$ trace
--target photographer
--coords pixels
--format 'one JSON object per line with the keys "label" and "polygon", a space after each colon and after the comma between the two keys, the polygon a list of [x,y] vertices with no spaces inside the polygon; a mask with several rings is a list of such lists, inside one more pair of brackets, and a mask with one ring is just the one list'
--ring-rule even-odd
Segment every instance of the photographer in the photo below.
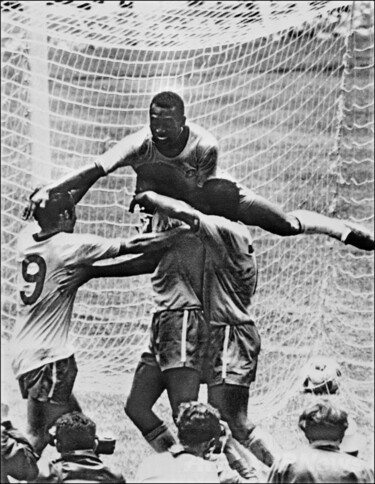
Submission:
{"label": "photographer", "polygon": [[123,484],[126,482],[122,475],[113,472],[103,463],[98,454],[102,452],[98,446],[103,442],[99,442],[96,436],[96,424],[89,418],[82,413],[78,412],[73,412],[61,416],[56,422],[56,431],[53,444],[56,446],[57,451],[61,454],[60,458],[54,460],[49,463],[50,473],[48,477],[38,479],[38,482],[59,483],[87,482],[94,483],[109,482]]}
{"label": "photographer", "polygon": [[1,483],[9,483],[9,476],[15,479],[33,481],[38,475],[38,469],[37,462],[38,456],[34,453],[33,449],[28,441],[20,431],[14,427],[10,420],[8,420],[9,406],[6,402],[1,402]]}

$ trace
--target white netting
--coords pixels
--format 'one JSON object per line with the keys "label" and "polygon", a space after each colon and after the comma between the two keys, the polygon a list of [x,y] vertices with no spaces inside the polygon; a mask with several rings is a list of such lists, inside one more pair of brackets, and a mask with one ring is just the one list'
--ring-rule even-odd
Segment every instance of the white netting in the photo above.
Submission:
{"label": "white netting", "polygon": [[[149,101],[156,92],[167,89],[176,90],[185,100],[188,119],[208,128],[220,141],[220,166],[260,194],[282,205],[285,210],[304,208],[357,221],[373,230],[373,10],[370,2],[344,2],[203,2],[72,2],[2,2],[2,340],[8,339],[15,319],[15,240],[22,225],[20,215],[25,199],[39,179],[55,178],[87,163],[105,148],[105,140],[118,140],[147,123]],[[257,229],[253,231],[261,275],[254,307],[263,343],[257,379],[252,391],[253,413],[272,416],[292,402],[299,389],[298,371],[310,356],[320,351],[336,358],[343,368],[343,397],[351,409],[368,424],[372,409],[373,325],[373,256],[319,236],[281,238]],[[133,370],[149,327],[151,307],[149,277],[95,280],[80,289],[75,308],[73,325],[80,371],[79,387],[122,392],[121,374]],[[78,231],[113,237],[134,235],[138,216],[127,213],[135,178],[130,169],[124,169],[96,183],[81,203]],[[48,53],[48,65],[43,59],[44,51]]]}

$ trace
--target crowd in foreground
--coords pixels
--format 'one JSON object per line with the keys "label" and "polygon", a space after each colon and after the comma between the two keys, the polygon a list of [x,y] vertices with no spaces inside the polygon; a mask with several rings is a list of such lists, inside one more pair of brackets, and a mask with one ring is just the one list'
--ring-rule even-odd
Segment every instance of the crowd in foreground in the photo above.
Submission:
{"label": "crowd in foreground", "polygon": [[308,442],[291,451],[279,452],[267,472],[259,472],[259,467],[248,464],[251,470],[245,478],[231,467],[223,451],[230,433],[229,427],[221,420],[219,411],[209,404],[196,401],[181,403],[176,421],[177,441],[168,450],[148,456],[140,463],[133,481],[109,468],[103,461],[101,454],[114,453],[115,441],[109,443],[98,438],[94,421],[83,413],[78,411],[67,413],[58,418],[50,433],[50,445],[55,446],[59,456],[49,462],[49,471],[47,475],[38,469],[38,455],[24,435],[14,427],[8,417],[9,406],[5,403],[1,403],[1,483],[14,482],[59,483],[123,483],[127,482],[152,483],[256,483],[260,482],[279,483],[374,483],[374,473],[372,468],[360,458],[361,436],[357,431],[351,432],[348,426],[355,424],[346,411],[340,408],[330,396],[338,391],[337,378],[315,369],[315,375],[307,376],[304,382],[304,391],[316,395],[314,399],[309,399],[298,420],[298,425]]}

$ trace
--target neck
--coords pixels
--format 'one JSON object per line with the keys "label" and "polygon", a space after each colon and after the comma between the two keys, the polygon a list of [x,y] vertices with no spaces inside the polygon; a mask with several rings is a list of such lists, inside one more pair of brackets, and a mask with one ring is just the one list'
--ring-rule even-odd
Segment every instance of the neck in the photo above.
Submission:
{"label": "neck", "polygon": [[62,231],[62,230],[56,227],[52,228],[42,228],[41,231],[36,234],[34,234],[34,239],[38,241],[44,240],[49,238],[58,233]]}

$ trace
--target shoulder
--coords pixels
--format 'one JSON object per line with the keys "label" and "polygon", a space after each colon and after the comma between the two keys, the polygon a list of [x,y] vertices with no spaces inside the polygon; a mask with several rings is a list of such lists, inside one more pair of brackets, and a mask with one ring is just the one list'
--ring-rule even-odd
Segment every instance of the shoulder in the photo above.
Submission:
{"label": "shoulder", "polygon": [[213,148],[217,148],[218,146],[218,142],[214,135],[204,128],[194,123],[188,123],[189,128],[190,130],[191,136],[197,138],[199,142],[200,145],[206,149],[211,147]]}
{"label": "shoulder", "polygon": [[129,143],[133,145],[135,147],[141,146],[146,142],[151,141],[152,136],[151,133],[149,126],[145,125],[140,129],[124,137],[120,142]]}
{"label": "shoulder", "polygon": [[19,249],[26,246],[30,244],[30,242],[34,243],[34,239],[32,238],[33,234],[40,232],[40,228],[36,221],[29,221],[31,222],[27,222],[25,226],[21,228],[17,238],[17,246]]}
{"label": "shoulder", "polygon": [[246,226],[239,222],[235,222],[221,216],[200,214],[199,218],[200,222],[200,229],[203,231],[210,231],[211,235],[217,234],[218,236],[229,235],[234,239],[243,239],[246,243],[251,242],[251,238],[248,230]]}

